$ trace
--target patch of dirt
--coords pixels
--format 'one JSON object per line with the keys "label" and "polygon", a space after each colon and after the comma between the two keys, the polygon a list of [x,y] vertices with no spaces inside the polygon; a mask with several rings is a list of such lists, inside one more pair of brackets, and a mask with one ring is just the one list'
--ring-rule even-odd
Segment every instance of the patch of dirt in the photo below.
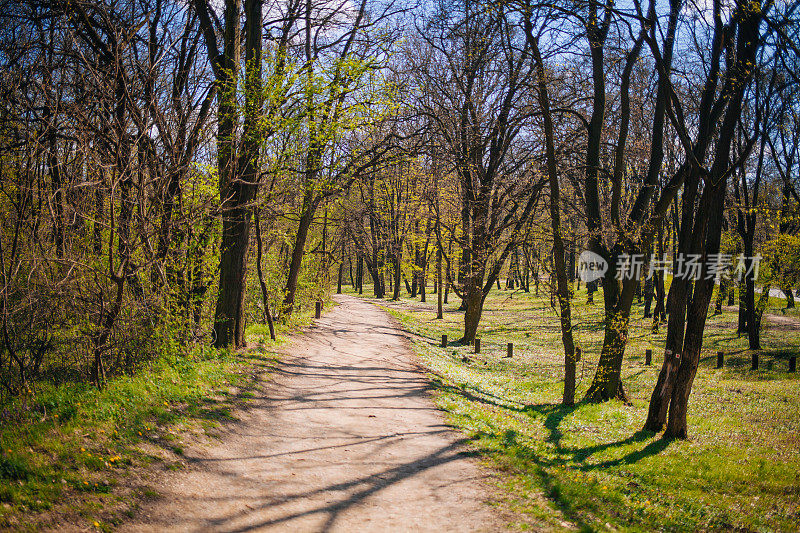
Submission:
{"label": "patch of dirt", "polygon": [[407,338],[384,311],[354,297],[337,297],[338,305],[282,350],[285,355],[273,382],[261,384],[247,407],[234,412],[237,421],[222,424],[218,439],[186,443],[184,470],[163,472],[153,485],[160,497],[143,504],[133,521],[121,527],[122,531],[472,531],[502,530],[506,521],[494,504],[494,477],[468,455],[463,438],[444,423],[443,417],[429,398],[429,383],[413,360]]}
{"label": "patch of dirt", "polygon": [[[800,321],[791,317],[766,313],[764,313],[762,319],[762,326],[766,325],[767,329],[777,331],[800,332]],[[708,326],[719,328],[736,330],[738,327],[738,322],[732,321],[730,322],[721,322]],[[723,306],[723,310],[729,312],[738,312],[738,306]]]}

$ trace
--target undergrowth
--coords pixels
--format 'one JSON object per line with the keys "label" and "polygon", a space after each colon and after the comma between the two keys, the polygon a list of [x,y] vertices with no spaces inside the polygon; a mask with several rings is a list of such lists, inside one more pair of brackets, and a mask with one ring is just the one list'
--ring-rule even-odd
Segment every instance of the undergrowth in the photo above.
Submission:
{"label": "undergrowth", "polygon": [[[285,334],[309,322],[312,315],[306,312],[295,315],[290,323],[278,325],[278,341],[270,341],[267,327],[257,324],[247,329],[250,349],[240,352],[214,349],[204,345],[169,349],[134,373],[113,378],[101,389],[82,383],[68,382],[57,384],[37,383],[31,392],[3,406],[0,435],[0,529],[35,530],[45,527],[62,527],[68,523],[77,527],[109,530],[133,514],[140,500],[157,496],[146,484],[146,467],[153,462],[180,458],[187,435],[214,436],[214,427],[234,417],[236,407],[253,395],[247,391],[267,377],[277,360],[272,347],[283,342]],[[180,468],[177,460],[169,467]]]}

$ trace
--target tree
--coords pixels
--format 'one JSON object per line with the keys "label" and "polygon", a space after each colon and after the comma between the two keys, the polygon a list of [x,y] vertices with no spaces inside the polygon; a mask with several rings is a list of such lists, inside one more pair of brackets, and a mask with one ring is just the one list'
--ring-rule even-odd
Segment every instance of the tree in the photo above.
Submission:
{"label": "tree", "polygon": [[[410,60],[419,84],[414,105],[425,118],[437,145],[437,151],[457,178],[460,228],[437,221],[439,247],[443,249],[444,234],[449,234],[461,247],[458,284],[452,285],[465,304],[464,333],[460,341],[466,344],[474,340],[482,312],[484,299],[494,284],[509,254],[515,247],[513,236],[529,220],[546,180],[534,182],[529,162],[533,143],[521,134],[532,115],[524,99],[533,78],[529,44],[519,36],[509,8],[471,0],[438,3],[434,11],[417,30],[418,43]],[[444,254],[448,273],[453,262],[449,254]]]}
{"label": "tree", "polygon": [[538,97],[544,123],[546,169],[550,186],[550,211],[553,245],[553,255],[554,269],[557,280],[557,294],[559,303],[562,338],[565,355],[565,373],[563,397],[562,402],[566,405],[574,404],[576,363],[572,326],[570,301],[571,295],[564,255],[564,245],[562,237],[560,211],[561,207],[552,115],[547,87],[546,71],[539,47],[539,37],[534,35],[533,24],[528,16],[525,21],[526,36],[531,48],[537,72],[537,85]]}
{"label": "tree", "polygon": [[387,54],[394,37],[393,32],[380,26],[397,11],[391,2],[382,7],[369,5],[363,0],[354,11],[349,4],[313,3],[306,0],[304,10],[304,63],[301,76],[303,99],[302,127],[304,134],[300,139],[302,167],[294,170],[300,177],[300,189],[303,195],[287,279],[283,306],[286,313],[292,312],[308,234],[317,209],[321,203],[346,191],[359,175],[378,165],[391,149],[392,132],[378,129],[381,121],[393,108],[393,85],[383,75],[384,66],[376,59]]}
{"label": "tree", "polygon": [[[609,267],[603,278],[603,289],[605,313],[604,322],[605,336],[595,376],[586,394],[588,400],[599,401],[615,398],[626,399],[621,379],[621,372],[631,307],[639,281],[618,270],[621,259],[639,254],[648,249],[680,185],[681,177],[674,179],[656,200],[655,189],[658,184],[663,158],[664,129],[668,81],[680,5],[672,1],[667,19],[667,30],[663,35],[663,70],[659,75],[654,105],[649,157],[645,165],[646,171],[643,179],[635,180],[626,161],[631,113],[630,96],[631,79],[645,41],[650,31],[650,40],[655,43],[656,35],[653,29],[656,15],[655,3],[651,3],[647,17],[639,13],[640,26],[638,33],[626,23],[630,45],[622,59],[623,68],[619,80],[620,107],[618,112],[619,124],[610,169],[603,168],[601,159],[607,103],[607,64],[606,47],[615,16],[622,17],[611,2],[590,1],[568,14],[580,23],[589,48],[592,95],[591,115],[587,123],[584,186],[588,248],[605,259]],[[608,212],[601,210],[600,175],[608,176],[610,195]],[[623,211],[623,189],[635,189],[626,218]]]}
{"label": "tree", "polygon": [[[217,149],[220,198],[223,214],[223,224],[220,248],[220,267],[219,288],[214,321],[215,346],[222,347],[231,346],[240,347],[244,345],[244,303],[247,254],[250,242],[250,204],[255,198],[258,181],[259,150],[257,120],[262,111],[261,92],[262,52],[262,0],[248,0],[245,12],[245,49],[246,65],[244,88],[246,99],[245,123],[240,140],[238,132],[237,85],[241,68],[241,0],[224,0],[224,26],[214,17],[218,27],[212,24],[213,9],[206,0],[195,0],[194,4],[202,27],[207,53],[214,71],[217,94]],[[223,35],[223,49],[218,49],[217,30]]]}
{"label": "tree", "polygon": [[[684,254],[699,254],[706,259],[719,253],[722,225],[722,214],[728,178],[737,165],[731,163],[731,150],[745,92],[752,77],[758,48],[764,43],[760,28],[765,11],[769,9],[769,4],[757,9],[750,3],[736,3],[727,23],[723,22],[722,4],[716,1],[713,8],[713,48],[699,110],[697,140],[692,144],[682,117],[682,111],[673,97],[670,103],[670,118],[680,137],[690,165],[683,193],[683,208],[678,251]],[[687,421],[688,401],[699,360],[708,307],[714,285],[714,278],[706,276],[708,265],[704,262],[699,279],[693,282],[691,299],[686,298],[691,280],[677,275],[672,283],[667,339],[664,362],[651,399],[646,428],[658,432],[667,421],[665,435],[669,437],[686,438],[688,434]],[[712,132],[716,138],[710,169],[702,164],[711,143]],[[695,210],[695,200],[701,178],[705,182]],[[726,68],[723,73],[721,62],[723,52],[727,52]],[[723,82],[718,92],[717,85],[719,78]],[[665,66],[658,60],[660,72]],[[659,52],[650,44],[657,58]],[[666,421],[667,408],[670,416]]]}

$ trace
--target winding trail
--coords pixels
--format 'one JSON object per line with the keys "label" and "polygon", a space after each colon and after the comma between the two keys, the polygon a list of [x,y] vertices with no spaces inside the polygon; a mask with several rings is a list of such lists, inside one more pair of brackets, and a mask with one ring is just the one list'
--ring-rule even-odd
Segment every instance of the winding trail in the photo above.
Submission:
{"label": "winding trail", "polygon": [[167,474],[155,485],[161,497],[144,505],[133,522],[121,528],[126,531],[343,531],[497,531],[505,528],[497,510],[490,505],[489,474],[465,453],[460,436],[449,428],[428,396],[429,383],[414,362],[406,338],[382,309],[354,297],[338,296],[339,304],[282,350],[284,355],[274,382],[262,385],[261,394],[247,409],[236,413],[237,421],[226,425],[222,439],[187,449],[188,468]]}

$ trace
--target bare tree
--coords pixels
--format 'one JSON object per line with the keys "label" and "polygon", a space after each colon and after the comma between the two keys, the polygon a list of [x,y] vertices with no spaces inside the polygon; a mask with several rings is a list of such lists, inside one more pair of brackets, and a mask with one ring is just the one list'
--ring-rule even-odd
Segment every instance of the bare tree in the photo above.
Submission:
{"label": "bare tree", "polygon": [[[417,31],[419,43],[413,63],[415,75],[419,77],[419,97],[415,106],[427,119],[440,147],[439,151],[458,178],[459,193],[460,229],[439,222],[439,246],[443,249],[444,232],[449,233],[462,246],[458,285],[452,285],[465,303],[464,334],[460,342],[468,343],[474,340],[482,312],[484,299],[495,282],[506,259],[515,246],[512,235],[523,226],[530,216],[546,180],[532,180],[528,164],[533,142],[521,134],[531,116],[531,110],[525,98],[533,80],[533,69],[530,59],[530,47],[512,20],[513,12],[502,6],[490,9],[485,3],[466,0],[438,3],[435,11]],[[445,253],[448,273],[453,259]]]}

